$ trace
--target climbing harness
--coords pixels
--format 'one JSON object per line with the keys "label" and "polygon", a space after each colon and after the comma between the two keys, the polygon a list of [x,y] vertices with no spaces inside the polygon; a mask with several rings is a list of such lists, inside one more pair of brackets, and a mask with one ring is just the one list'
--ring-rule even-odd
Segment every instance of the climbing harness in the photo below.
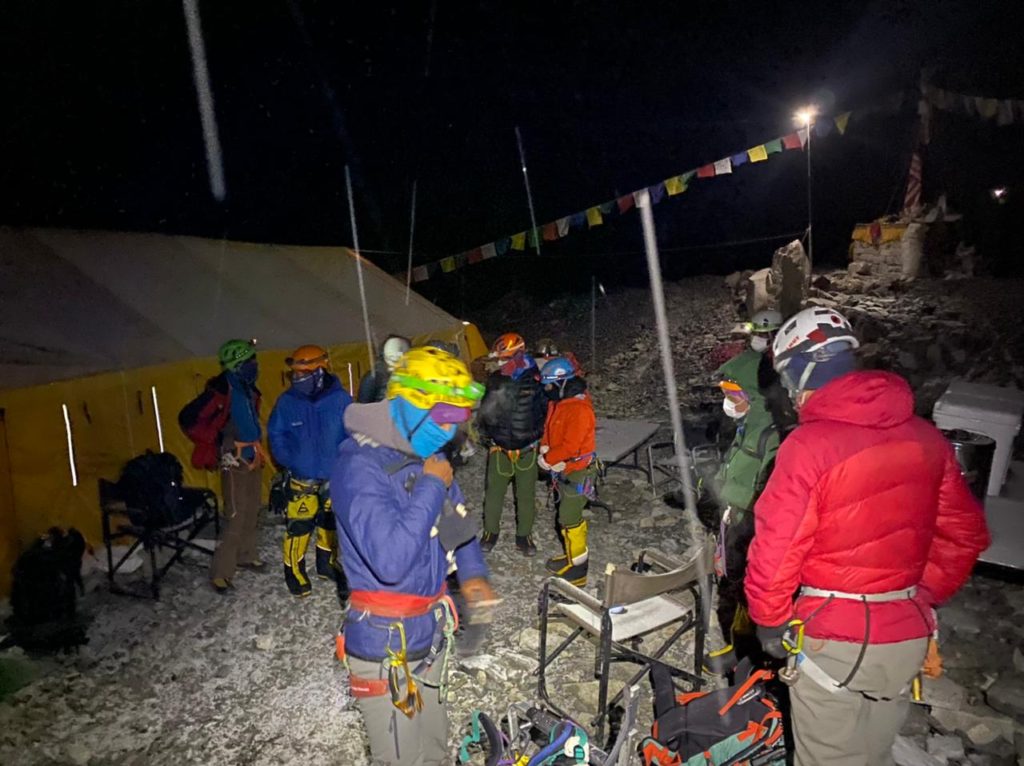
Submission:
{"label": "climbing harness", "polygon": [[[421,711],[423,706],[423,699],[408,664],[406,637],[403,622],[397,621],[388,626],[388,640],[385,649],[387,656],[384,662],[387,667],[387,675],[388,685],[393,706],[409,718],[413,717],[415,713]],[[393,628],[398,630],[400,647],[397,652],[390,647]],[[402,686],[403,675],[405,683],[405,691],[403,695]]]}
{"label": "climbing harness", "polygon": [[[537,452],[536,443],[522,449],[514,450],[507,450],[496,445],[490,447],[490,454],[495,455],[496,463],[496,470],[499,476],[508,479],[512,479],[515,475],[516,471],[524,471],[531,470],[537,463]],[[500,455],[504,455],[509,460],[511,471],[507,474],[503,472],[501,466]],[[526,455],[530,455],[531,462],[524,464],[520,462],[521,458]]]}

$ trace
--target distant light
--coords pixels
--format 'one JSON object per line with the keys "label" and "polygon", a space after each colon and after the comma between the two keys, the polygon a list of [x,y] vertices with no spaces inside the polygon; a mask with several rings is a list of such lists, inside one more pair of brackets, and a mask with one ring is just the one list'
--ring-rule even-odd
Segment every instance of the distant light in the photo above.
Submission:
{"label": "distant light", "polygon": [[468,326],[472,323],[468,322],[470,321],[462,320],[462,324],[465,326]]}
{"label": "distant light", "polygon": [[602,296],[606,297],[606,293],[605,289],[601,283],[599,281],[598,286],[598,287],[602,295]]}
{"label": "distant light", "polygon": [[800,109],[795,113],[794,118],[795,122],[808,128],[813,122],[818,113],[816,106],[808,106]]}
{"label": "distant light", "polygon": [[997,187],[990,190],[990,195],[993,200],[1001,204],[1005,202],[1009,192],[1008,187]]}
{"label": "distant light", "polygon": [[69,411],[66,404],[62,404],[62,409],[66,432],[67,446],[69,464],[72,483],[73,487],[78,487],[78,477],[76,465],[72,432]]}

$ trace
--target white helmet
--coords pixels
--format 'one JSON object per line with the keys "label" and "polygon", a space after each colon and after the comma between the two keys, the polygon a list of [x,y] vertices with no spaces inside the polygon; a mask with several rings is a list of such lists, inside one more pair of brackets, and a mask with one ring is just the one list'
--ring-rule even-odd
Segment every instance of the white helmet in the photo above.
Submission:
{"label": "white helmet", "polygon": [[392,335],[385,340],[382,349],[382,358],[389,369],[393,370],[397,365],[402,356],[410,349],[410,341],[402,336]]}
{"label": "white helmet", "polygon": [[755,313],[748,324],[747,329],[753,333],[768,333],[776,331],[782,325],[783,319],[782,315],[779,311],[772,309],[765,309]]}
{"label": "white helmet", "polygon": [[799,312],[784,323],[777,333],[772,346],[775,370],[780,371],[798,354],[811,354],[822,347],[843,341],[853,349],[859,348],[859,343],[848,320],[841,314],[831,308],[811,307]]}

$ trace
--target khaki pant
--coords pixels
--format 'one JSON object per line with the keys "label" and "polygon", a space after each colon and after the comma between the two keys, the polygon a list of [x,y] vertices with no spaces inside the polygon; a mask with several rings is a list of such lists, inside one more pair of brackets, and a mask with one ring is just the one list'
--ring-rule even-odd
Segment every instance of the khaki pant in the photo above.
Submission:
{"label": "khaki pant", "polygon": [[[357,705],[362,715],[370,744],[372,763],[376,766],[447,766],[452,763],[447,749],[448,723],[447,706],[440,702],[439,691],[435,688],[419,685],[423,700],[423,709],[410,718],[393,706],[390,695],[357,698]],[[349,656],[347,662],[350,672],[362,678],[377,679],[386,677],[381,664],[362,660]],[[440,678],[442,663],[440,657],[426,674],[429,681],[436,683]],[[413,667],[417,662],[409,662]]]}
{"label": "khaki pant", "polygon": [[[908,712],[910,683],[922,666],[927,646],[927,637],[898,643],[870,645],[862,663],[847,689],[833,694],[803,672],[791,690],[793,732],[796,746],[795,766],[892,766],[891,748]],[[804,644],[805,654],[837,681],[845,680],[860,653],[861,645],[856,643],[829,641],[807,637]]]}
{"label": "khaki pant", "polygon": [[231,580],[234,576],[238,563],[249,563],[258,559],[257,544],[257,535],[262,483],[260,470],[251,471],[244,469],[222,469],[221,476],[223,502],[222,515],[221,537],[213,558],[210,575],[211,579],[224,579]]}

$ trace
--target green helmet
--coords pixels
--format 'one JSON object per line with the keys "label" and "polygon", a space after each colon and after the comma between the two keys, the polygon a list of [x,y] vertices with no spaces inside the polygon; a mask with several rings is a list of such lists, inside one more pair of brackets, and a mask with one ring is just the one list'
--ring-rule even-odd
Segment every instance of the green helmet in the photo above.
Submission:
{"label": "green helmet", "polygon": [[256,353],[254,341],[235,339],[231,339],[222,344],[218,352],[218,357],[221,365],[227,370],[233,370],[246,361],[254,357]]}

